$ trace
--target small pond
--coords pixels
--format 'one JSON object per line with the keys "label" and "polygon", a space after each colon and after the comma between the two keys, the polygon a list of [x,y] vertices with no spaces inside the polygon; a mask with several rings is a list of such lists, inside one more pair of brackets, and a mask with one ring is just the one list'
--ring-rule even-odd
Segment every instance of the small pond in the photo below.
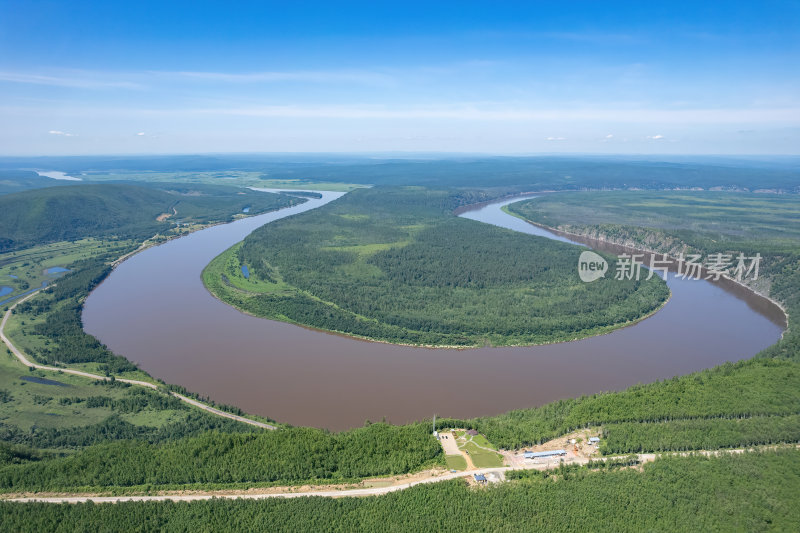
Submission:
{"label": "small pond", "polygon": [[70,385],[57,381],[39,377],[37,376],[20,376],[21,380],[34,383],[46,385],[53,385],[63,387],[69,387]]}

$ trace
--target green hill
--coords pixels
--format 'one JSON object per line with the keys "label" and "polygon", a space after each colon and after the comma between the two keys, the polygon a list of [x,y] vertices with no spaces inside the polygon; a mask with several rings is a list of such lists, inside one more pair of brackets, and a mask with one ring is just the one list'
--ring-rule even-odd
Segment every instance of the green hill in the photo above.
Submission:
{"label": "green hill", "polygon": [[28,170],[4,170],[0,169],[0,195],[2,195],[19,192],[30,189],[35,189],[49,187],[72,185],[77,183],[75,181],[63,180],[56,180],[47,177],[41,176],[36,172]]}
{"label": "green hill", "polygon": [[[16,250],[40,244],[81,238],[114,236],[129,238],[145,238],[171,227],[177,219],[186,222],[203,222],[228,218],[248,207],[250,214],[271,210],[302,201],[295,198],[231,187],[194,185],[190,187],[162,184],[162,188],[123,184],[89,184],[66,187],[49,187],[0,196],[0,252]],[[159,222],[156,218],[165,213],[171,216]]]}

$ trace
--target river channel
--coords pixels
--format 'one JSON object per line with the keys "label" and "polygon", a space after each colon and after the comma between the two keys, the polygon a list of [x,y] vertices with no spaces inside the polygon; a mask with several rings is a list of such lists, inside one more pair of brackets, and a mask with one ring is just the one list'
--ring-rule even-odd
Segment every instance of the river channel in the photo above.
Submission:
{"label": "river channel", "polygon": [[[212,297],[201,282],[201,271],[214,257],[263,224],[313,209],[338,198],[342,193],[324,192],[322,199],[312,199],[301,205],[206,229],[140,252],[122,263],[86,300],[83,316],[85,330],[154,376],[222,402],[287,423],[340,430],[363,425],[366,420],[402,423],[432,416],[467,417],[497,414],[513,409],[535,406],[558,399],[624,388],[634,384],[650,382],[749,357],[778,340],[783,329],[781,311],[765,300],[746,291],[709,282],[668,277],[672,298],[657,314],[634,325],[600,336],[572,342],[532,347],[479,348],[462,350],[417,348],[364,341],[246,315]],[[557,236],[504,213],[500,208],[512,200],[503,200],[464,212],[460,216],[547,238]]]}

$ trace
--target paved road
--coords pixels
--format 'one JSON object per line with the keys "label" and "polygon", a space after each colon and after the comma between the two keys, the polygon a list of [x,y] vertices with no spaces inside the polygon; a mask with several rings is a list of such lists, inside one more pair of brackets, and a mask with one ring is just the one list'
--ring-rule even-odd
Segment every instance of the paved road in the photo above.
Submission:
{"label": "paved road", "polygon": [[[53,367],[34,363],[27,358],[4,334],[6,323],[16,306],[35,296],[40,291],[36,291],[15,303],[6,311],[0,324],[0,338],[22,364],[28,367],[43,370],[75,375],[91,379],[107,381],[111,378],[74,369]],[[120,378],[114,378],[115,380],[133,385],[145,387],[163,392],[198,408],[216,415],[265,429],[274,430],[279,428],[272,425],[256,421],[220,410],[201,402],[177,393],[169,391],[161,391],[156,384],[144,381]]]}

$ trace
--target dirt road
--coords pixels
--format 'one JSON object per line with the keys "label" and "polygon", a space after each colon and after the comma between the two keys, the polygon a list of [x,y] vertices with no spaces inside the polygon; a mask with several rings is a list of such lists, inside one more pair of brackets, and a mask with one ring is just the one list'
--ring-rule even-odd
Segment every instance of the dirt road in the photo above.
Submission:
{"label": "dirt road", "polygon": [[[111,378],[82,371],[66,368],[60,368],[37,364],[32,362],[19,350],[13,344],[4,333],[6,324],[14,309],[20,304],[35,296],[40,291],[36,291],[16,302],[6,311],[0,324],[0,338],[22,364],[30,368],[75,375],[91,379],[107,381]],[[174,392],[161,390],[156,384],[144,381],[120,378],[113,378],[117,381],[133,385],[145,387],[168,394],[186,403],[213,414],[265,429],[276,430],[276,426],[252,420],[233,414],[225,412],[198,401]]]}
{"label": "dirt road", "polygon": [[[332,490],[324,487],[314,489],[297,491],[288,486],[284,492],[224,491],[199,492],[192,494],[135,495],[127,496],[93,496],[89,495],[73,496],[26,496],[0,495],[0,501],[23,503],[39,502],[50,503],[82,503],[90,501],[97,503],[115,503],[137,501],[198,501],[216,498],[257,500],[272,498],[293,498],[317,496],[322,497],[360,497],[381,495],[406,489],[414,486],[462,478],[470,478],[476,474],[496,474],[496,478],[503,479],[505,473],[514,470],[548,470],[558,468],[558,462],[548,464],[529,464],[522,466],[511,466],[479,469],[455,473],[439,471],[430,471],[430,477],[424,477],[424,472],[416,476],[416,480],[405,482],[392,480],[392,485],[376,487]],[[750,451],[784,448],[789,446],[763,446],[755,448],[672,453],[668,454],[637,454],[640,463],[652,462],[660,455],[685,456],[695,453],[710,456],[744,453]],[[591,461],[586,458],[574,458],[563,463],[585,465]],[[625,458],[629,456],[614,456],[594,459],[596,461],[606,461]],[[800,444],[791,446],[800,449]]]}
{"label": "dirt road", "polygon": [[446,455],[457,456],[463,456],[467,466],[466,470],[475,470],[476,468],[469,454],[459,448],[456,438],[452,432],[446,432],[441,434],[440,442]]}

